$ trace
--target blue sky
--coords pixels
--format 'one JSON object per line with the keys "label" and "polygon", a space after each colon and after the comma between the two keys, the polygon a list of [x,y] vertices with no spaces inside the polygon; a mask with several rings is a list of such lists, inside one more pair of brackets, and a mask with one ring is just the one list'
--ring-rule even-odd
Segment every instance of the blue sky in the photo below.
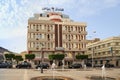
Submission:
{"label": "blue sky", "polygon": [[[90,39],[97,37],[103,39],[114,36],[120,36],[120,0],[0,0],[0,46],[10,50],[14,52],[21,52],[25,50],[27,50],[26,45],[27,28],[28,18],[33,16],[34,13],[41,13],[43,7],[51,7],[64,8],[64,12],[62,13],[69,15],[72,20],[79,22],[86,22],[87,24],[87,31],[88,33],[87,38]],[[92,33],[95,31],[96,31],[96,33]]]}

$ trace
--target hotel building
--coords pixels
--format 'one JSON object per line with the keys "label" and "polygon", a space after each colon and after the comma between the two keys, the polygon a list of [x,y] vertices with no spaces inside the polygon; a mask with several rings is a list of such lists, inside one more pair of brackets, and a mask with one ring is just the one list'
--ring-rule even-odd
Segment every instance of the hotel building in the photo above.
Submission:
{"label": "hotel building", "polygon": [[87,50],[86,54],[89,55],[89,59],[92,60],[93,57],[93,62],[94,66],[96,64],[106,64],[107,63],[112,64],[116,67],[120,67],[120,36],[117,37],[113,37],[107,38],[106,39],[95,42],[89,44],[88,42],[87,46],[86,44]]}
{"label": "hotel building", "polygon": [[34,14],[34,17],[30,17],[28,21],[28,24],[27,29],[28,27],[27,36],[27,47],[28,53],[32,53],[36,55],[35,60],[36,62],[41,61],[42,57],[45,62],[47,61],[49,62],[48,56],[51,54],[61,53],[65,54],[65,59],[64,59],[66,64],[68,64],[74,61],[75,59],[75,55],[78,54],[85,54],[86,48],[86,34],[87,36],[86,27],[86,23],[82,22],[75,22],[69,18],[69,16],[60,12],[52,11],[48,11],[50,12],[46,12],[38,14]]}

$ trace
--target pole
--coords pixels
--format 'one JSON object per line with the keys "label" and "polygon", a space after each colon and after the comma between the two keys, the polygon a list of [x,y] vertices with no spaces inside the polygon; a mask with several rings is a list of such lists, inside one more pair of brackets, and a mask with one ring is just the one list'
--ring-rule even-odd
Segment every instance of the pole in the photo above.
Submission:
{"label": "pole", "polygon": [[111,59],[112,57],[111,61],[112,59],[112,64],[116,63],[113,61],[115,61],[113,53],[113,47],[110,47]]}
{"label": "pole", "polygon": [[93,59],[94,49],[93,47],[92,58],[92,69],[94,65],[93,64]]}
{"label": "pole", "polygon": [[41,73],[43,73],[43,50],[42,52],[43,48],[41,48]]}
{"label": "pole", "polygon": [[43,73],[43,48],[44,44],[41,43],[42,46],[41,51],[41,73]]}
{"label": "pole", "polygon": [[[93,58],[94,54],[94,45],[93,47],[92,58],[92,69],[94,66],[94,61],[93,63],[94,59],[93,61],[94,56]],[[93,31],[94,35],[96,32],[97,31]]]}

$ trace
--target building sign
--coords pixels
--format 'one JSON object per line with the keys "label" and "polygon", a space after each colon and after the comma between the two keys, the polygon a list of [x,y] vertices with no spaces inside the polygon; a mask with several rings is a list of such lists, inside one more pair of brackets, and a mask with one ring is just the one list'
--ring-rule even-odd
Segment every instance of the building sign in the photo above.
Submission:
{"label": "building sign", "polygon": [[56,47],[55,50],[62,50],[63,52],[64,48],[62,47]]}
{"label": "building sign", "polygon": [[45,7],[41,9],[43,10],[50,11],[54,11],[52,12],[57,11],[64,11],[64,9],[62,8],[53,8],[55,7],[47,8],[49,7]]}

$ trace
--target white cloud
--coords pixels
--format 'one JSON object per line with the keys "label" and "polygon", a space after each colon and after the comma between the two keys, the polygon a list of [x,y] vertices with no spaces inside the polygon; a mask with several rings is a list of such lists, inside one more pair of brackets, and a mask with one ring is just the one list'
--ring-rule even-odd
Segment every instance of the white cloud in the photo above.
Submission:
{"label": "white cloud", "polygon": [[1,28],[0,31],[0,37],[1,35],[0,39],[8,39],[20,37],[25,37],[26,35],[27,29],[26,28],[22,28],[21,26],[21,28],[17,27],[13,27],[9,28]]}

